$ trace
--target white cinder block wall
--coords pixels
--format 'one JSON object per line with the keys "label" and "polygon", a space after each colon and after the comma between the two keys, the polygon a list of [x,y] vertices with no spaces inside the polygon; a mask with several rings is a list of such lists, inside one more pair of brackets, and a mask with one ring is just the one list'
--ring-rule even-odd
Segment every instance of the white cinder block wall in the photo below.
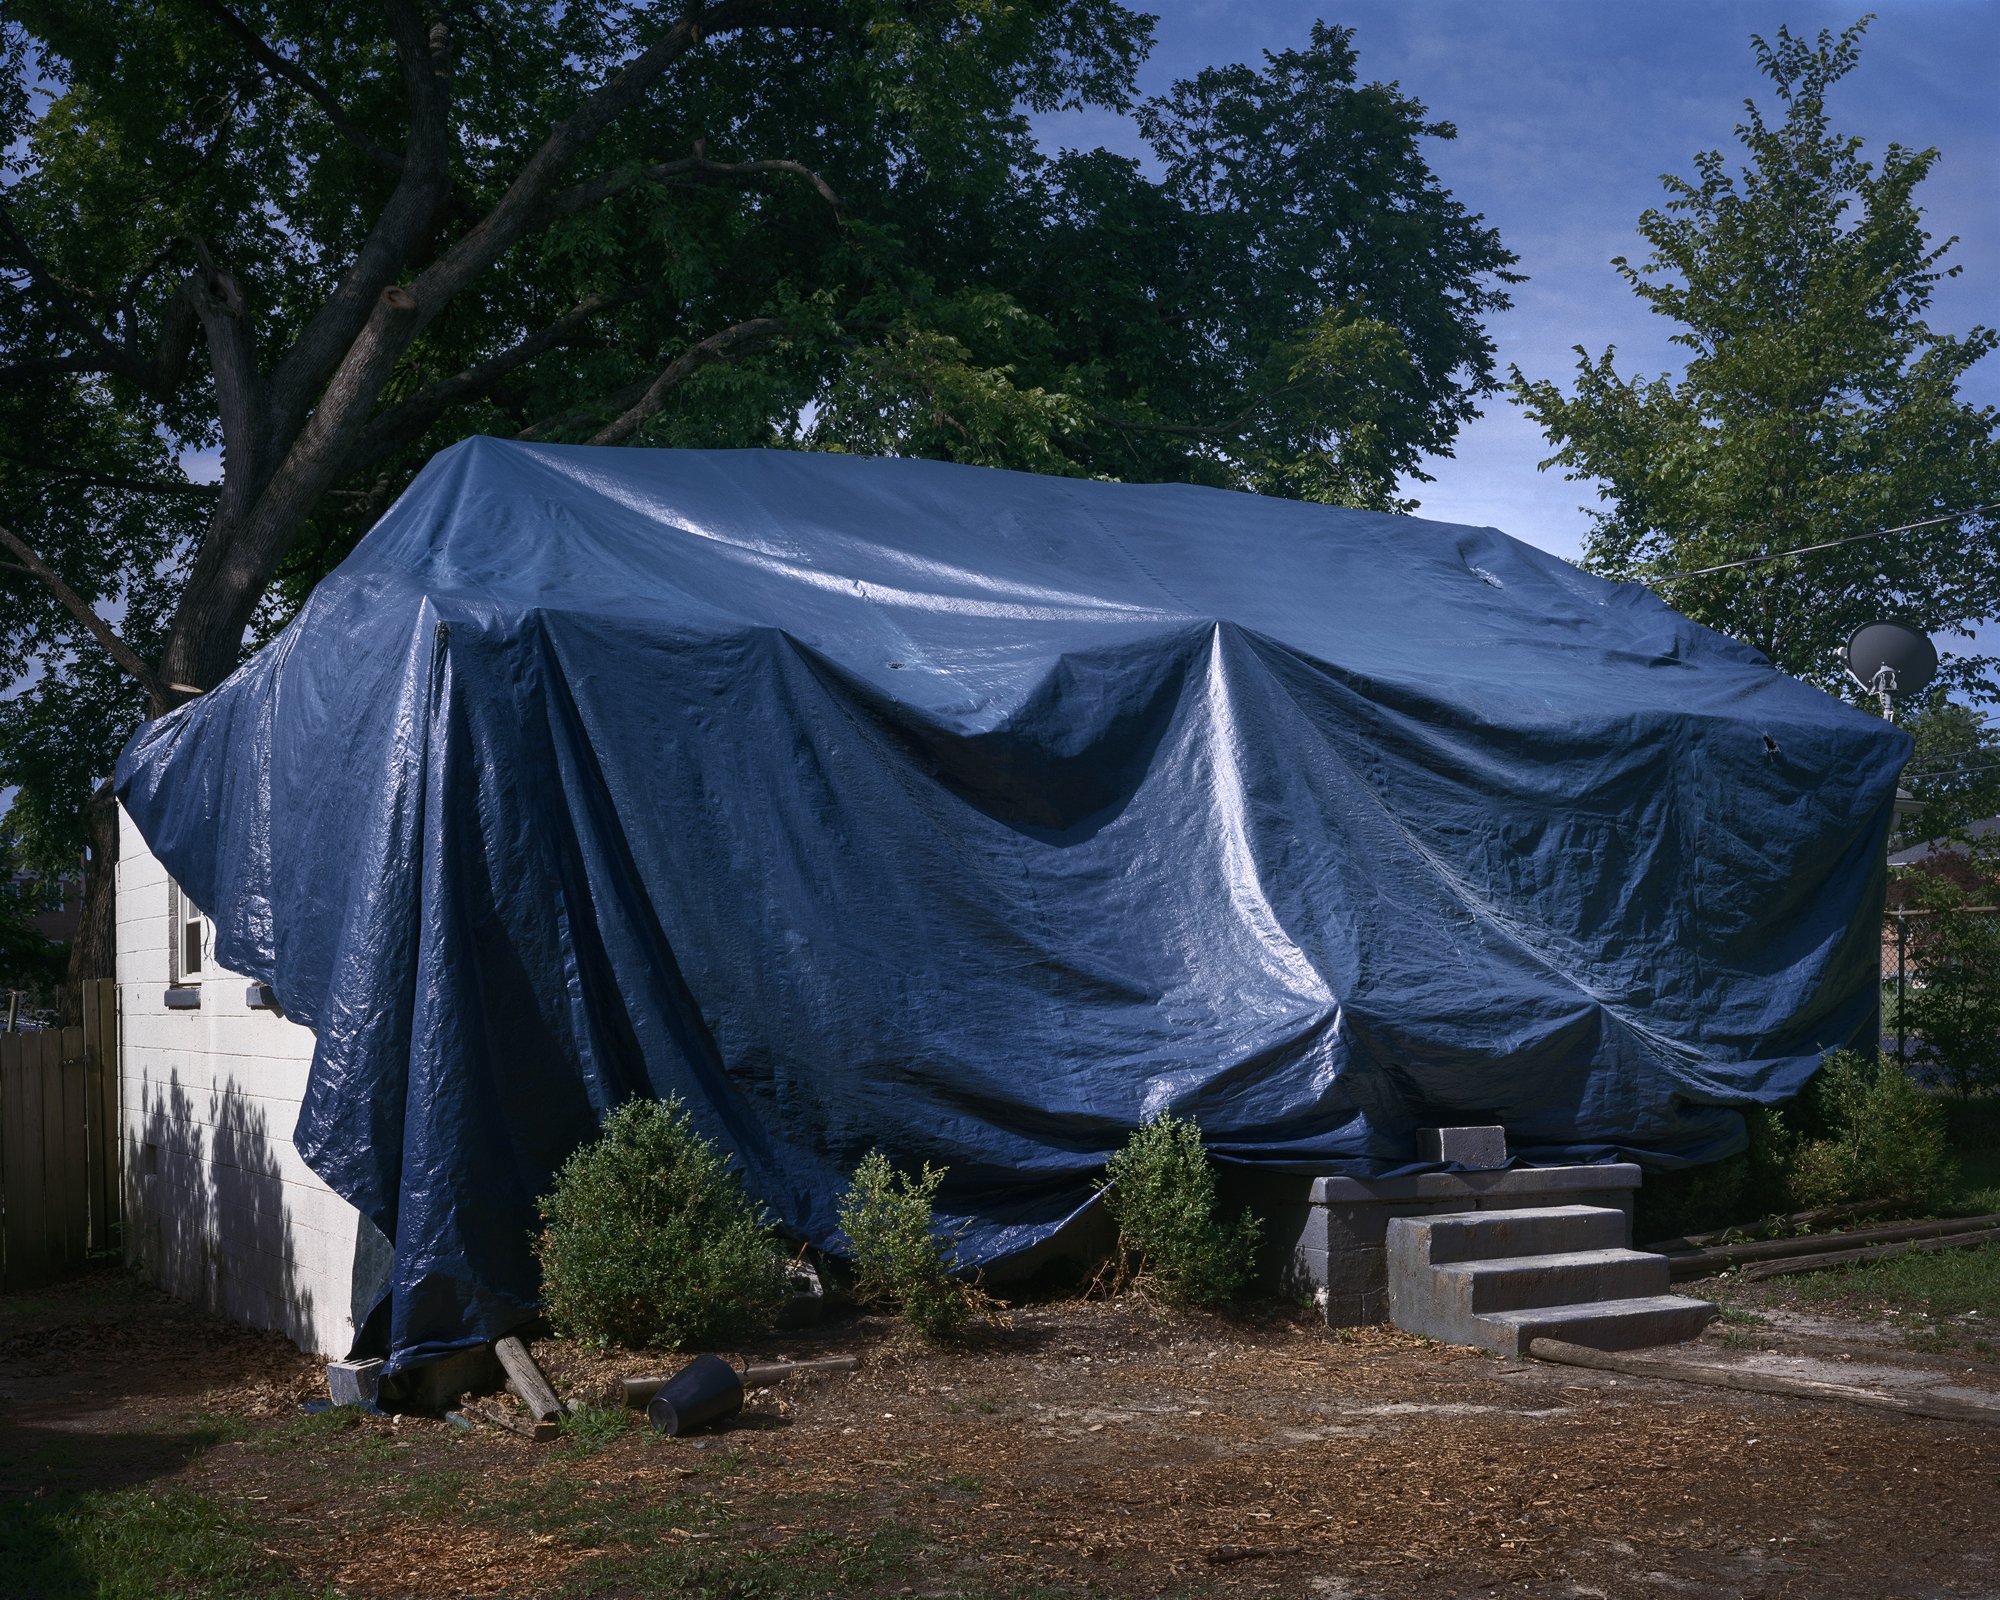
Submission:
{"label": "white cinder block wall", "polygon": [[347,1352],[367,1303],[356,1304],[382,1266],[379,1235],[302,1163],[291,1138],[315,1045],[311,1032],[249,1002],[246,979],[218,969],[205,948],[199,976],[177,987],[198,992],[198,1006],[168,1006],[174,972],[170,879],[123,813],[117,869],[117,947],[127,1256],[135,1266],[170,1292],[242,1323],[283,1332],[306,1351],[337,1357]]}

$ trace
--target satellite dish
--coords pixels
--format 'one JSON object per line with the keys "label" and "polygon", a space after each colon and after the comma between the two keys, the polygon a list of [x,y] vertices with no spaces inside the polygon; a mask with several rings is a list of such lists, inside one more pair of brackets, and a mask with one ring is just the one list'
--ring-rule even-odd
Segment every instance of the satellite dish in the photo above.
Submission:
{"label": "satellite dish", "polygon": [[1883,621],[1861,625],[1851,636],[1845,653],[1849,673],[1861,686],[1879,695],[1884,716],[1891,717],[1891,696],[1911,696],[1931,685],[1940,663],[1933,641],[1921,631],[1901,622]]}

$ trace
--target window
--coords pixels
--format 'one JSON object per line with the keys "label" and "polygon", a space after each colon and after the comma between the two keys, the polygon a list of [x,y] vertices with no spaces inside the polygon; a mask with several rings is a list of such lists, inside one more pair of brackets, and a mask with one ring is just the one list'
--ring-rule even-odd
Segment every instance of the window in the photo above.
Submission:
{"label": "window", "polygon": [[184,987],[199,983],[204,975],[212,945],[212,936],[208,920],[190,898],[170,882],[169,905],[170,948],[169,953],[170,982],[175,987]]}

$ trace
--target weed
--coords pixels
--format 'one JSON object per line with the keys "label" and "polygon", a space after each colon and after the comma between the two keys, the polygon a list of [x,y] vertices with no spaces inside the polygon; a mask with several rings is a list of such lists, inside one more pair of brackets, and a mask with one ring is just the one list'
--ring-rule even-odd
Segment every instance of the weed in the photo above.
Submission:
{"label": "weed", "polygon": [[958,1234],[941,1228],[933,1205],[946,1171],[926,1164],[917,1177],[897,1171],[881,1151],[871,1151],[860,1163],[839,1205],[839,1223],[847,1238],[857,1274],[856,1295],[865,1303],[893,1303],[912,1326],[933,1343],[948,1344],[962,1340],[986,1300],[973,1286],[955,1276]]}
{"label": "weed", "polygon": [[635,1414],[622,1407],[593,1406],[583,1407],[569,1414],[562,1422],[563,1454],[572,1457],[582,1457],[594,1454],[627,1435],[635,1419]]}

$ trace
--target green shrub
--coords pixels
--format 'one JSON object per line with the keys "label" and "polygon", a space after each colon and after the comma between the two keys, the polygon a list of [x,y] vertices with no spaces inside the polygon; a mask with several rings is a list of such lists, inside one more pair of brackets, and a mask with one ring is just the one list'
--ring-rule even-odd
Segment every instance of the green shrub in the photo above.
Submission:
{"label": "green shrub", "polygon": [[630,1102],[608,1117],[600,1137],[576,1151],[558,1172],[553,1189],[537,1203],[545,1227],[535,1242],[547,1313],[559,1332],[596,1346],[675,1348],[718,1343],[766,1326],[782,1300],[784,1263],[760,1209],[751,1202],[721,1149],[697,1132],[679,1100]]}
{"label": "green shrub", "polygon": [[1173,1305],[1217,1307],[1232,1299],[1251,1278],[1261,1225],[1248,1209],[1230,1223],[1219,1215],[1214,1175],[1196,1121],[1163,1114],[1134,1133],[1107,1164],[1106,1203],[1119,1229],[1119,1246],[1126,1266],[1151,1290]]}
{"label": "green shrub", "polygon": [[[1990,903],[1993,891],[1982,884],[1976,891],[1943,877],[1911,872],[1903,877],[1912,904],[1928,914],[1907,918],[1909,980],[1899,1008],[1900,1024],[1908,1033],[1911,1057],[1965,1098],[1982,1089],[2000,1088],[2000,915],[1974,909],[1975,900]],[[1885,1020],[1885,1029],[1897,1026],[1897,1020]]]}
{"label": "green shrub", "polygon": [[1948,1151],[1946,1118],[1941,1104],[1918,1087],[1895,1061],[1848,1051],[1829,1052],[1808,1093],[1826,1136],[1802,1140],[1790,1157],[1790,1190],[1800,1207],[1810,1208],[1856,1201],[1882,1200],[1917,1207],[1936,1203],[1952,1186],[1956,1173]]}
{"label": "green shrub", "polygon": [[847,1236],[857,1277],[856,1294],[866,1304],[892,1304],[923,1336],[938,1344],[960,1341],[977,1316],[983,1296],[971,1285],[955,1276],[958,1234],[942,1230],[935,1216],[934,1200],[947,1170],[925,1164],[919,1177],[898,1172],[878,1149],[861,1161],[838,1207],[839,1224]]}

